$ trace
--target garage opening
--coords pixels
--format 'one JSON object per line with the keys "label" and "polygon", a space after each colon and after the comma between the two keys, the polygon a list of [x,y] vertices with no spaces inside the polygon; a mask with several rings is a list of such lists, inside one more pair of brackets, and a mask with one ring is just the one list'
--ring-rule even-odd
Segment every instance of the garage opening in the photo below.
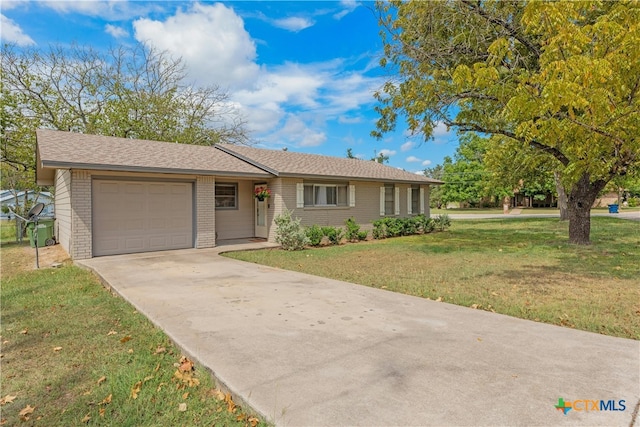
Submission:
{"label": "garage opening", "polygon": [[92,224],[93,256],[99,256],[142,252],[189,248],[194,247],[193,217],[193,182],[136,181],[94,179],[92,183]]}

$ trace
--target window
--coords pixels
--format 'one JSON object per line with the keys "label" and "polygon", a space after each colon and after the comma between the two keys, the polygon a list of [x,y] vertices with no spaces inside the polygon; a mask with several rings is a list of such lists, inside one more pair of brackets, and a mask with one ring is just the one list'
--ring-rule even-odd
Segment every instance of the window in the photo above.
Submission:
{"label": "window", "polygon": [[347,195],[348,193],[346,184],[304,184],[304,207],[319,206],[347,206]]}
{"label": "window", "polygon": [[413,186],[411,189],[411,213],[415,215],[415,214],[419,214],[421,212],[420,205],[420,188],[417,186]]}
{"label": "window", "polygon": [[395,207],[394,198],[394,185],[392,184],[387,184],[384,186],[385,190],[385,200],[384,198],[385,206],[385,215],[394,215],[394,205]]}
{"label": "window", "polygon": [[215,183],[215,209],[237,209],[237,184],[233,183]]}

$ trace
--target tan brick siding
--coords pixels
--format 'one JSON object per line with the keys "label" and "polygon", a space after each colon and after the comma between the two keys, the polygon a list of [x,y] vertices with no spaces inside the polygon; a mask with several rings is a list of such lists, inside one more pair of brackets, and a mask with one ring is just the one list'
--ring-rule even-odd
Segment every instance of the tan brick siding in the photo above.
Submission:
{"label": "tan brick siding", "polygon": [[214,207],[214,191],[215,179],[211,176],[198,176],[196,182],[196,248],[210,248],[215,246],[216,236],[215,238],[216,224],[216,213]]}
{"label": "tan brick siding", "polygon": [[89,171],[81,170],[76,170],[71,173],[71,227],[72,233],[69,253],[73,259],[86,259],[92,257],[92,223],[91,184],[91,175]]}
{"label": "tan brick siding", "polygon": [[[287,209],[293,211],[293,217],[301,218],[301,224],[305,226],[317,225],[322,226],[344,226],[346,219],[353,217],[363,230],[371,230],[373,221],[380,218],[380,188],[385,183],[360,181],[349,181],[348,185],[355,185],[355,207],[347,207],[315,208],[316,207],[297,208],[296,184],[305,181],[295,178],[277,178],[270,186],[276,194],[274,198],[273,217]],[[395,184],[400,190],[400,217],[409,217],[407,206],[407,189],[412,185],[404,184]],[[429,214],[428,204],[429,186],[422,186],[425,190],[425,214]],[[269,240],[274,241],[276,228],[275,224],[271,223],[269,234]]]}

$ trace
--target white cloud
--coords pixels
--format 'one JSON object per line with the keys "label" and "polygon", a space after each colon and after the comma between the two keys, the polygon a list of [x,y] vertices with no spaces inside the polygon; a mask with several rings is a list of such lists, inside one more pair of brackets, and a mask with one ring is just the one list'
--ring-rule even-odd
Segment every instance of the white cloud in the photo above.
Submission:
{"label": "white cloud", "polygon": [[363,122],[361,117],[351,117],[343,115],[338,116],[338,122],[341,124],[355,124]]}
{"label": "white cloud", "polygon": [[402,144],[400,148],[402,152],[404,152],[408,151],[414,147],[415,143],[411,141],[408,141],[403,144]]}
{"label": "white cloud", "polygon": [[380,154],[384,156],[388,156],[390,157],[396,154],[396,152],[395,150],[383,149],[379,151],[379,155]]}
{"label": "white cloud", "polygon": [[183,59],[190,70],[189,76],[202,84],[215,84],[234,88],[246,87],[254,82],[259,72],[259,66],[255,63],[256,55],[255,43],[244,28],[243,20],[231,9],[221,4],[205,5],[196,3],[188,11],[178,10],[175,15],[161,21],[142,18],[134,21],[135,38],[139,41]]}
{"label": "white cloud", "polygon": [[80,0],[78,1],[66,0],[60,1],[39,1],[39,5],[50,8],[61,14],[66,14],[75,13],[87,16],[96,17],[100,17],[112,21],[121,21],[141,16],[145,16],[152,12],[163,11],[169,2],[149,2],[133,1],[111,0],[106,1],[88,0]]}
{"label": "white cloud", "polygon": [[120,27],[116,27],[116,26],[110,24],[106,24],[105,27],[105,32],[116,38],[121,38],[128,37],[129,35],[128,31]]}
{"label": "white cloud", "polygon": [[407,163],[408,162],[421,162],[422,160],[417,157],[413,156],[410,156],[406,158]]}
{"label": "white cloud", "polygon": [[293,114],[289,114],[283,127],[275,132],[270,137],[273,143],[288,143],[288,145],[292,145],[300,147],[311,147],[318,146],[325,142],[327,138],[324,132],[317,131],[308,126],[298,115]]}
{"label": "white cloud", "polygon": [[435,138],[444,136],[448,134],[447,126],[443,123],[441,122],[437,122],[437,123],[433,130],[432,135]]}
{"label": "white cloud", "polygon": [[9,10],[28,4],[29,0],[3,0],[2,3],[2,10]]}
{"label": "white cloud", "polygon": [[3,15],[0,15],[0,38],[2,41],[2,43],[14,43],[19,46],[26,46],[35,44],[34,40],[29,36],[23,32],[22,28],[18,25],[12,20]]}
{"label": "white cloud", "polygon": [[431,165],[432,163],[432,161],[430,160],[425,160],[422,162],[422,166],[426,166],[424,167]]}
{"label": "white cloud", "polygon": [[294,32],[298,32],[302,30],[311,27],[316,23],[314,21],[306,18],[298,17],[290,17],[288,18],[277,19],[270,21],[274,26]]}
{"label": "white cloud", "polygon": [[355,0],[343,0],[339,3],[343,8],[343,10],[333,15],[333,19],[339,20],[356,9],[359,5]]}

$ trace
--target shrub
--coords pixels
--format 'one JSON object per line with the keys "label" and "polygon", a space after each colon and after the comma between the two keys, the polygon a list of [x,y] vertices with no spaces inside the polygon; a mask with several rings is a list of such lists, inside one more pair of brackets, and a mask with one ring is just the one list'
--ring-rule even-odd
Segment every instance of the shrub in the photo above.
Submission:
{"label": "shrub", "polygon": [[345,235],[346,239],[353,242],[366,239],[368,233],[365,231],[360,231],[360,226],[352,216],[345,221],[346,227]]}
{"label": "shrub", "polygon": [[447,214],[434,218],[427,218],[423,213],[410,218],[382,218],[371,222],[373,225],[372,237],[375,239],[382,239],[390,237],[403,236],[424,233],[429,233],[437,229],[441,231],[450,226],[450,220]]}
{"label": "shrub", "polygon": [[372,233],[372,237],[375,239],[383,239],[387,237],[386,234],[386,225],[383,221],[382,219],[380,219],[372,221],[373,228]]}
{"label": "shrub", "polygon": [[292,211],[285,210],[282,214],[278,215],[274,220],[277,227],[275,241],[281,245],[284,250],[302,250],[309,242],[309,240],[304,229],[300,223],[300,218],[292,219]]}
{"label": "shrub", "polygon": [[335,245],[339,244],[343,236],[343,231],[341,228],[337,227],[326,226],[321,228],[323,235],[327,237],[330,241],[331,243]]}
{"label": "shrub", "polygon": [[632,197],[628,199],[628,206],[631,207],[636,207],[640,205],[640,198],[634,197]]}
{"label": "shrub", "polygon": [[322,240],[323,234],[322,229],[317,225],[313,225],[313,226],[306,228],[305,232],[307,237],[309,241],[312,246],[319,246]]}
{"label": "shrub", "polygon": [[443,231],[448,228],[451,224],[450,218],[447,214],[443,214],[434,218],[434,224],[435,228],[439,231]]}

